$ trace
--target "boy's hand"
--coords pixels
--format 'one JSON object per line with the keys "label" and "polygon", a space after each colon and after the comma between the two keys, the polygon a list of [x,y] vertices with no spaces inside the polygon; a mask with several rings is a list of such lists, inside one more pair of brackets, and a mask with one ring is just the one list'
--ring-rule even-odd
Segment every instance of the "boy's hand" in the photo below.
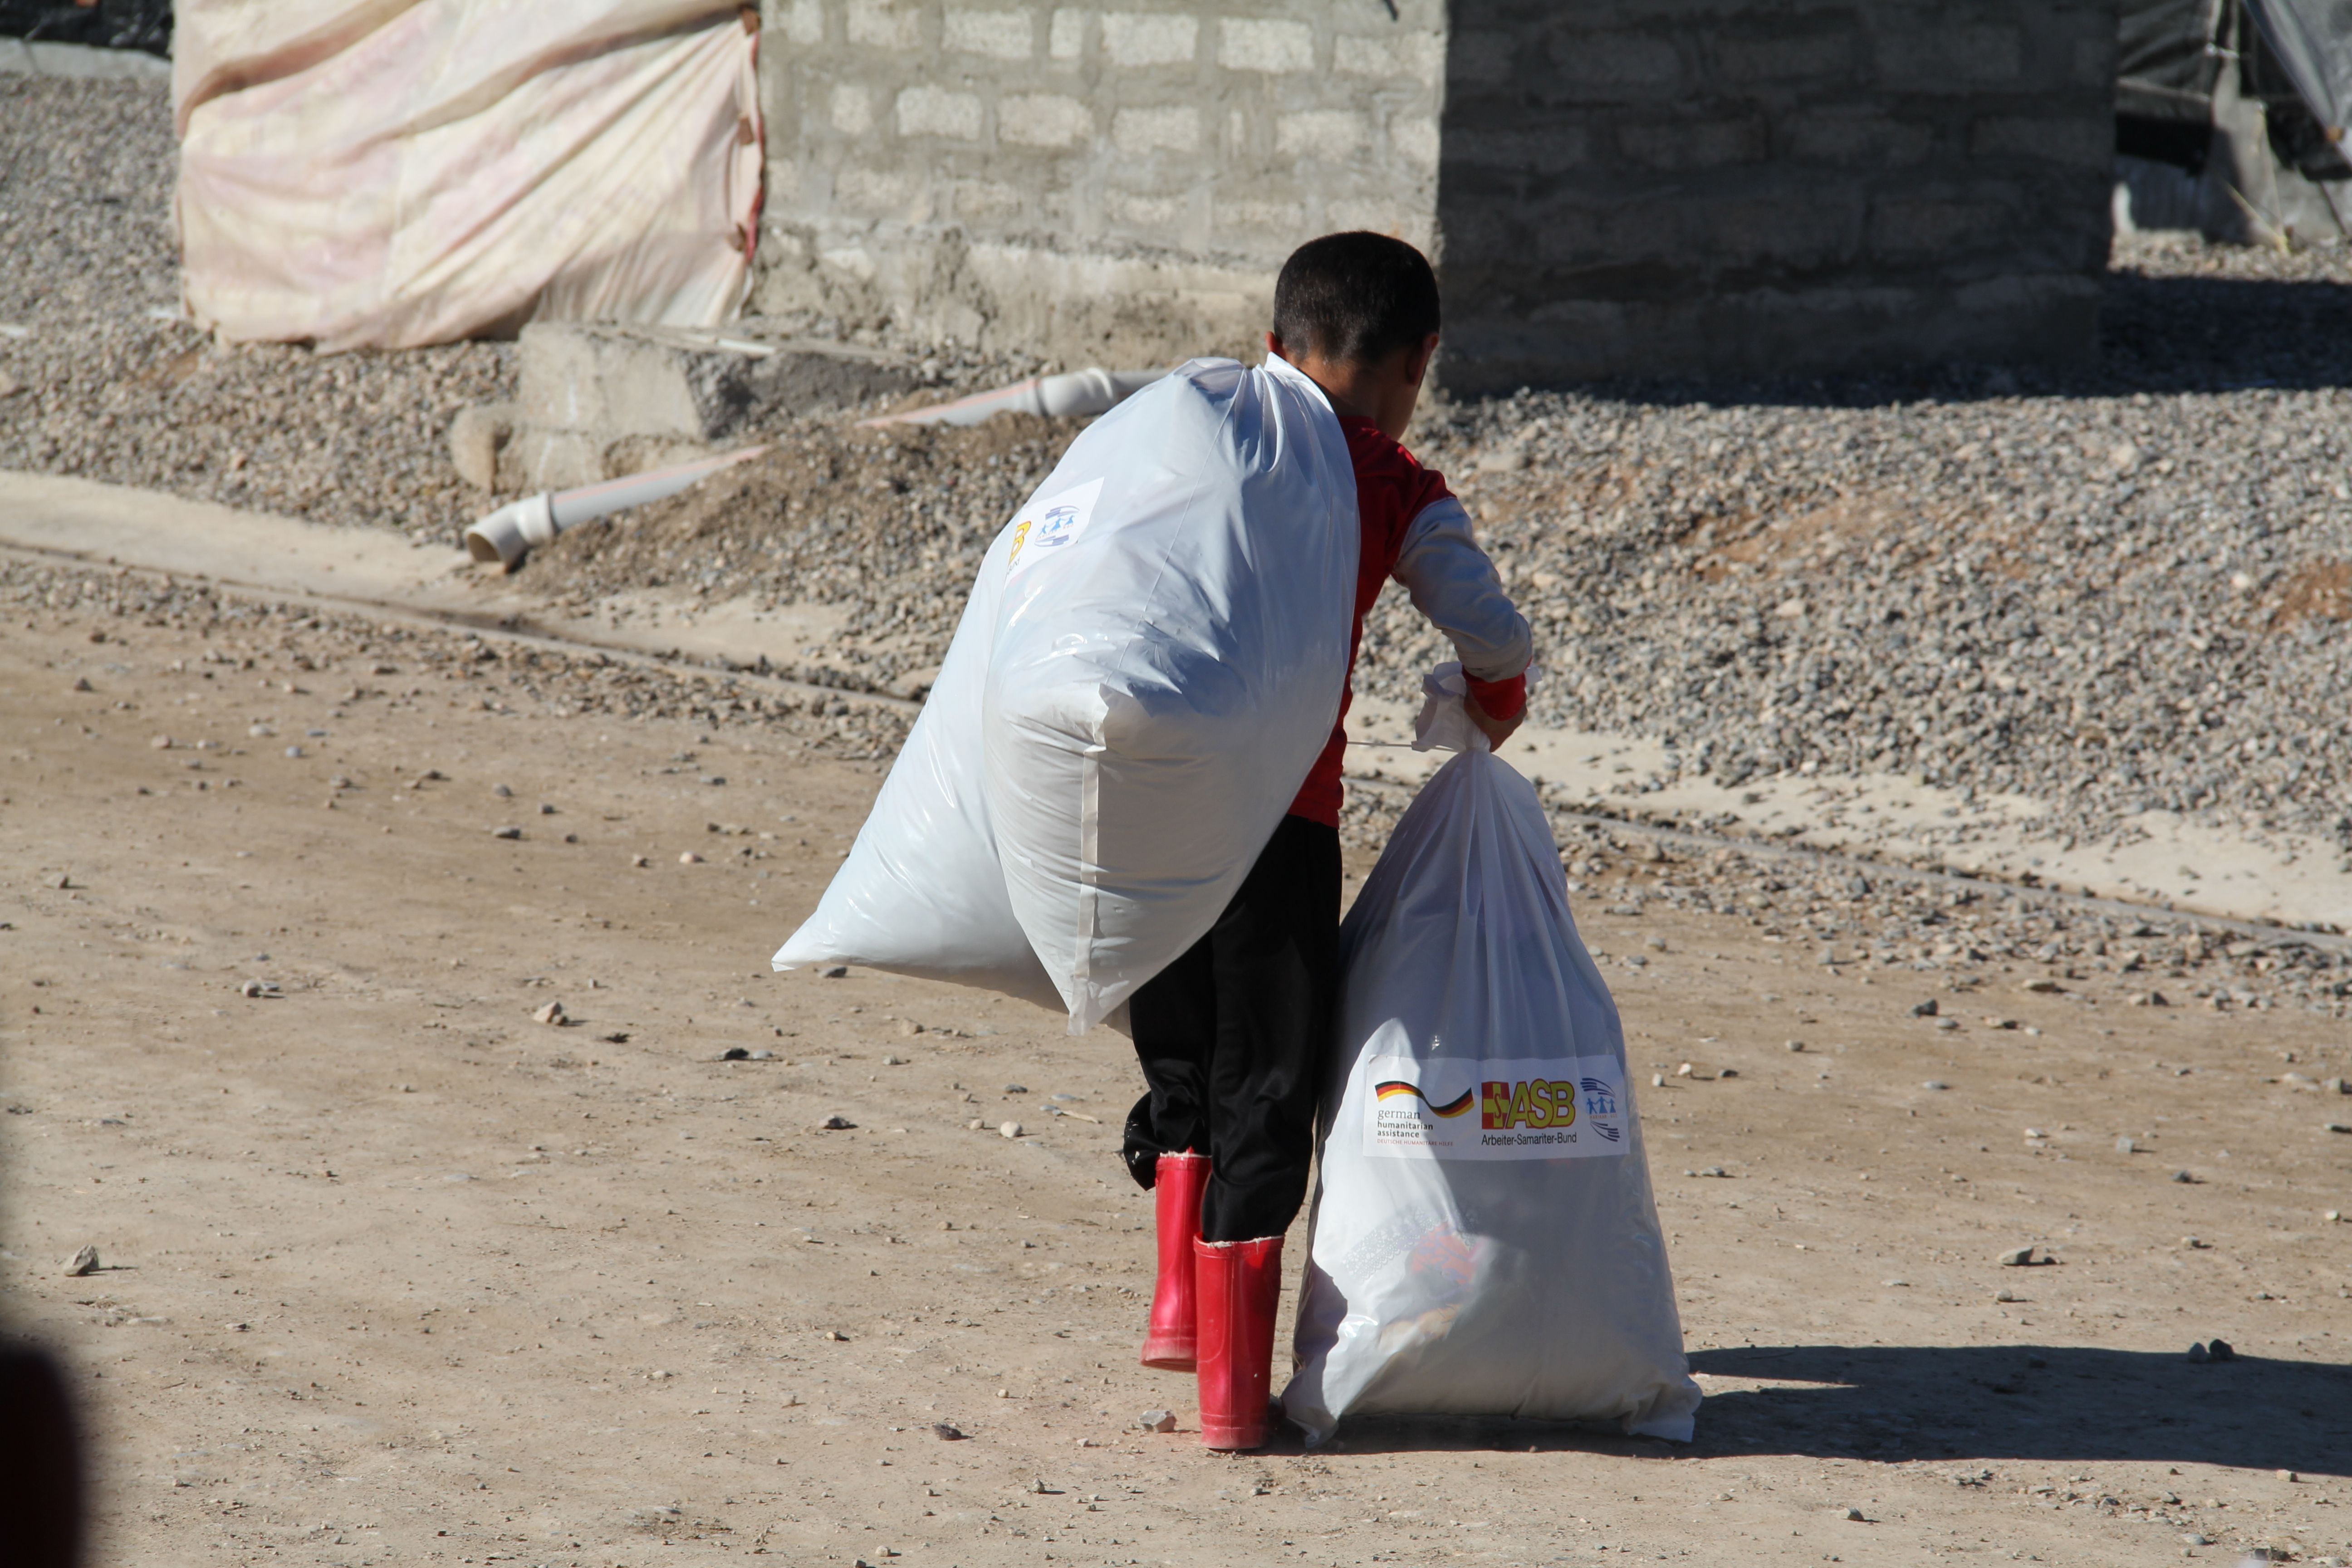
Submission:
{"label": "boy's hand", "polygon": [[1520,726],[1525,717],[1525,710],[1506,720],[1497,720],[1489,715],[1473,696],[1464,698],[1465,710],[1475,727],[1488,738],[1492,751],[1499,752],[1505,743]]}

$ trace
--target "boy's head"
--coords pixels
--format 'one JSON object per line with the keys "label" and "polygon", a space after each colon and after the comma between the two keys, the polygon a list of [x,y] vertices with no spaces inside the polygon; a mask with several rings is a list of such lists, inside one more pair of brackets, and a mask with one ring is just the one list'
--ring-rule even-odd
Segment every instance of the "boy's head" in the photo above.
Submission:
{"label": "boy's head", "polygon": [[1393,438],[1401,437],[1412,414],[1440,330],[1441,308],[1436,280],[1425,258],[1413,246],[1369,231],[1328,235],[1300,247],[1286,262],[1277,279],[1268,349],[1318,382],[1341,413],[1370,417]]}

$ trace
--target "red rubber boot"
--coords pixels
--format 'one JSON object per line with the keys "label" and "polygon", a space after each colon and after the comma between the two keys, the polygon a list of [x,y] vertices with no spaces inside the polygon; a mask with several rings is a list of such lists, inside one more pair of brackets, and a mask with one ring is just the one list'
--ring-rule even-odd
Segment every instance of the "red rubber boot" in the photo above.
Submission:
{"label": "red rubber boot", "polygon": [[1192,1372],[1196,1365],[1196,1329],[1194,1244],[1199,1236],[1202,1198],[1212,1172],[1209,1156],[1187,1152],[1158,1156],[1154,1188],[1158,1256],[1158,1278],[1141,1357],[1142,1365],[1163,1370]]}
{"label": "red rubber boot", "polygon": [[1198,1302],[1198,1377],[1202,1443],[1211,1449],[1246,1450],[1261,1447],[1266,1440],[1271,1359],[1280,1285],[1282,1237],[1273,1237],[1235,1243],[1195,1242]]}

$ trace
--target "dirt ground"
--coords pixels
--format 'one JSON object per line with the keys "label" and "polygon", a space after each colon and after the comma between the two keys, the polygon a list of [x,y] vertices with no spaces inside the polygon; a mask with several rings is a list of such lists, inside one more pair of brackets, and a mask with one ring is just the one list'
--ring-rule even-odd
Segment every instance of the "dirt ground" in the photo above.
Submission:
{"label": "dirt ground", "polygon": [[[2120,974],[2028,994],[2040,967],[1832,970],[1735,916],[1611,915],[1605,889],[1579,900],[1619,992],[1695,1369],[1709,1396],[1687,1448],[1539,1422],[1366,1420],[1324,1448],[1224,1458],[1199,1447],[1189,1381],[1134,1363],[1152,1264],[1149,1206],[1115,1159],[1117,1126],[1140,1082],[1122,1041],[984,994],[876,976],[772,976],[766,956],[818,895],[878,782],[880,763],[824,756],[771,726],[599,714],[483,674],[373,665],[294,627],[238,657],[196,623],[106,615],[56,595],[0,623],[0,987],[9,1317],[68,1358],[99,1446],[101,1562],[646,1565],[761,1553],[803,1564],[1566,1563],[1912,1563],[1952,1558],[2092,1565],[2352,1558],[2352,1136],[2342,1024],[2309,1015],[2127,1007]],[[2219,1336],[2237,1359],[2198,1364],[2184,1352]],[[102,1267],[68,1279],[60,1261],[88,1243]],[[1996,1255],[2031,1243],[2051,1263],[2003,1268]],[[1177,1412],[1175,1435],[1137,1430],[1150,1407]]]}

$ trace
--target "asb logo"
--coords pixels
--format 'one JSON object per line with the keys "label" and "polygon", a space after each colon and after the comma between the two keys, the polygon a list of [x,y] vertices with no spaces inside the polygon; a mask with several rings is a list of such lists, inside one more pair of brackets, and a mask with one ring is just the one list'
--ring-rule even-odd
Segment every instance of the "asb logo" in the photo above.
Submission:
{"label": "asb logo", "polygon": [[1444,1054],[1416,1058],[1404,1022],[1392,1018],[1381,1025],[1347,1091],[1347,1105],[1362,1108],[1362,1153],[1389,1159],[1481,1160],[1559,1159],[1619,1156],[1630,1152],[1633,1141],[1625,1121],[1633,1108],[1622,1086],[1623,1064],[1612,1055],[1465,1058]]}
{"label": "asb logo", "polygon": [[1473,1093],[1466,1089],[1451,1100],[1441,1104],[1430,1100],[1426,1093],[1416,1084],[1401,1080],[1386,1080],[1375,1084],[1376,1100],[1383,1102],[1402,1098],[1419,1100],[1436,1116],[1449,1118],[1460,1116],[1469,1110],[1474,1099]]}
{"label": "asb logo", "polygon": [[1519,1080],[1485,1080],[1481,1094],[1481,1127],[1486,1131],[1507,1131],[1521,1128],[1564,1128],[1573,1125],[1578,1118],[1577,1084],[1571,1079],[1554,1080],[1538,1078]]}
{"label": "asb logo", "polygon": [[1071,542],[1082,522],[1081,511],[1077,507],[1065,504],[1050,508],[1039,521],[1036,531],[1035,547],[1041,551],[1063,546]]}

